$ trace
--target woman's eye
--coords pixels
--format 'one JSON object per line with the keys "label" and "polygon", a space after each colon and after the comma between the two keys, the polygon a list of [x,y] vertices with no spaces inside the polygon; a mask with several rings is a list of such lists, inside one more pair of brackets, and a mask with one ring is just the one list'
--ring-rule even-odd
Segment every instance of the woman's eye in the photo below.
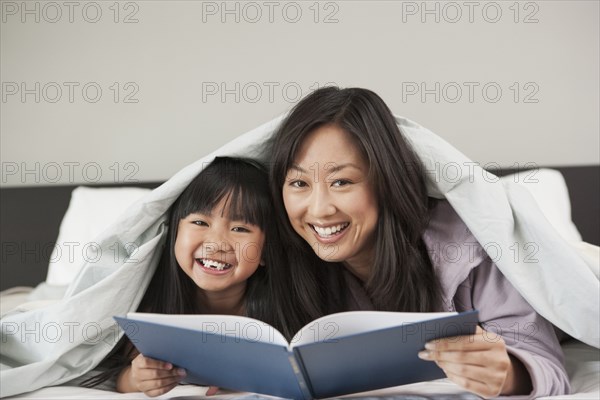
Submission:
{"label": "woman's eye", "polygon": [[290,182],[290,186],[297,188],[302,188],[307,186],[306,182],[297,180],[295,181]]}
{"label": "woman's eye", "polygon": [[348,180],[342,179],[337,179],[332,182],[332,185],[338,187],[345,186],[352,183]]}

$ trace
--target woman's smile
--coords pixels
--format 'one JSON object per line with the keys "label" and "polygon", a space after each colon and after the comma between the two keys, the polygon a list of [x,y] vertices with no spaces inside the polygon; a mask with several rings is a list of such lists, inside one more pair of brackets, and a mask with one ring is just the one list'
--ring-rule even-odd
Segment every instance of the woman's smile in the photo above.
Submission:
{"label": "woman's smile", "polygon": [[320,242],[329,244],[334,243],[341,239],[347,231],[347,229],[351,224],[347,222],[343,223],[325,226],[313,224],[307,224],[314,232],[315,236]]}
{"label": "woman's smile", "polygon": [[[311,245],[318,256],[326,261],[343,262],[351,268],[371,268],[374,249],[375,233],[378,222],[378,209],[376,197],[369,176],[369,167],[359,148],[350,135],[335,125],[326,125],[312,131],[302,143],[292,166],[288,172],[283,189],[283,200],[291,225],[298,234]],[[328,245],[323,248],[317,244]]]}

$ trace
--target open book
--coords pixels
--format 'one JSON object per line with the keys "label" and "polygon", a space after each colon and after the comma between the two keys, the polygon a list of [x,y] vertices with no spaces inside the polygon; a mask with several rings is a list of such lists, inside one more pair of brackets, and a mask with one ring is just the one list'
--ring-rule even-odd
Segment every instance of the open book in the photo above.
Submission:
{"label": "open book", "polygon": [[426,342],[437,338],[473,334],[478,322],[478,311],[459,313],[410,313],[362,311],[333,314],[316,320],[301,329],[289,344],[280,332],[266,323],[250,318],[222,315],[174,315],[133,313],[115,319],[139,351],[146,356],[171,363],[187,370],[186,382],[297,399],[325,398],[445,377],[443,371],[433,362],[419,359],[417,353],[423,349]]}

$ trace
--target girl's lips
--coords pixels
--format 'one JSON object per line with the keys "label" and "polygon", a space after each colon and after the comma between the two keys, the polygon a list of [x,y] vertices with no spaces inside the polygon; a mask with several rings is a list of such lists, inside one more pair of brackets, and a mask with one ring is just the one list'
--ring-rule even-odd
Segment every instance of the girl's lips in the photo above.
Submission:
{"label": "girl's lips", "polygon": [[199,261],[199,259],[195,259],[194,262],[194,271],[200,273],[205,273],[210,275],[219,276],[227,274],[231,272],[234,268],[234,265],[229,268],[221,270],[219,270],[215,268],[205,266],[202,262]]}
{"label": "girl's lips", "polygon": [[310,230],[318,241],[321,243],[326,244],[331,244],[336,242],[342,239],[350,226],[349,222],[341,231],[335,233],[328,237],[323,237],[319,235],[312,224],[308,224],[310,228]]}

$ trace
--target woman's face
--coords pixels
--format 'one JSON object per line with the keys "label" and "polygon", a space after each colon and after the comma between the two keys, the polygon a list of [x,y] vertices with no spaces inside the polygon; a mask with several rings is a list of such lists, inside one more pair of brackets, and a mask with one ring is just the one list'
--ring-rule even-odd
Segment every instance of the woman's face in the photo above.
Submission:
{"label": "woman's face", "polygon": [[295,231],[307,241],[322,260],[333,262],[343,262],[358,276],[366,279],[374,259],[375,232],[378,219],[378,208],[373,186],[368,178],[369,166],[351,136],[336,125],[325,125],[313,131],[305,138],[287,175],[283,188],[283,200],[290,221]]}

